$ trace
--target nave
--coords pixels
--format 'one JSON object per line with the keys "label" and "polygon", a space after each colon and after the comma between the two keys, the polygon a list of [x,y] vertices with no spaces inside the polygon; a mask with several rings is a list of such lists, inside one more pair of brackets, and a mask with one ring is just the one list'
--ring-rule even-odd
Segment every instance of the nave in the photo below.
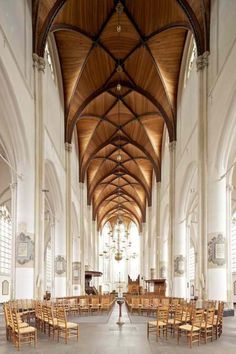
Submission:
{"label": "nave", "polygon": [[[181,341],[181,344],[177,345],[176,338],[172,338],[168,335],[168,340],[162,339],[157,343],[154,336],[147,340],[146,331],[146,324],[150,317],[135,314],[130,317],[125,306],[123,306],[122,319],[125,323],[121,327],[116,324],[118,317],[118,305],[116,304],[113,308],[111,313],[107,314],[90,316],[85,316],[81,318],[72,316],[71,320],[80,322],[80,335],[78,343],[72,338],[67,345],[62,342],[58,343],[49,338],[44,334],[39,334],[38,343],[36,350],[32,347],[24,345],[23,350],[25,354],[37,353],[38,354],[52,354],[56,353],[65,354],[112,354],[150,354],[159,353],[174,354],[189,353],[190,350],[186,343],[186,340]],[[190,352],[203,354],[207,353],[222,354],[235,354],[236,341],[235,330],[235,317],[228,317],[224,319],[224,331],[220,341],[214,341],[206,345],[202,344],[199,347],[195,345]],[[0,319],[0,339],[1,343],[0,354],[16,353],[16,349],[5,340],[5,329],[2,313]]]}
{"label": "nave", "polygon": [[[32,352],[51,351],[103,353],[121,351],[159,352],[164,348],[171,353],[190,350],[183,339],[179,344],[169,335],[167,340],[146,339],[147,323],[165,316],[164,329],[173,315],[182,312],[180,319],[180,332],[202,334],[202,330],[219,329],[220,336],[206,344],[194,345],[192,351],[203,352],[229,353],[233,346],[236,329],[234,310],[236,302],[236,28],[236,0],[0,0],[0,310],[8,314],[6,325],[1,314],[0,349],[13,353],[21,328],[30,341],[38,337],[38,347],[22,346],[21,351]],[[95,313],[106,305],[101,299],[118,297],[127,298],[129,313],[124,309],[125,324],[120,330],[115,323],[117,305],[110,316]],[[78,342],[58,343],[42,331],[52,327],[59,332],[67,325],[67,314],[71,327],[78,330],[77,321],[81,321]],[[81,314],[70,314],[72,300]],[[173,299],[178,299],[178,309],[173,310]],[[35,315],[36,319],[25,317],[25,311]],[[149,325],[159,335],[159,325]],[[51,316],[49,321],[42,312],[42,307]],[[9,335],[6,343],[3,327]]]}

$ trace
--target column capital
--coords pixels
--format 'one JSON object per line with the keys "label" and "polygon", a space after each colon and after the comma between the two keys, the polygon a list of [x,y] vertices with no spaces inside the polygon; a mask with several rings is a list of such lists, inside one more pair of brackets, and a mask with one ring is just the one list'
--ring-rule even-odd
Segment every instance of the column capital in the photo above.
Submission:
{"label": "column capital", "polygon": [[178,142],[175,141],[173,141],[169,143],[169,151],[172,152],[176,150],[176,143]]}
{"label": "column capital", "polygon": [[71,144],[67,142],[65,144],[65,150],[69,152],[73,151],[72,150],[72,144]]}
{"label": "column capital", "polygon": [[196,64],[197,70],[198,71],[204,70],[208,65],[208,62],[209,52],[207,51],[205,52],[201,55],[198,56],[196,60]]}
{"label": "column capital", "polygon": [[35,68],[40,72],[45,72],[45,69],[46,63],[44,58],[39,56],[35,53],[33,53],[33,67]]}

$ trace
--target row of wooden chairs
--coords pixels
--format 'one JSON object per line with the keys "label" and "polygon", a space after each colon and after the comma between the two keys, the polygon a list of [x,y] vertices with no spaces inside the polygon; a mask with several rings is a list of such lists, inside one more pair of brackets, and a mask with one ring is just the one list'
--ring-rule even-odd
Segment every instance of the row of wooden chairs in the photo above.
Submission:
{"label": "row of wooden chairs", "polygon": [[170,310],[170,306],[159,306],[157,309],[157,317],[155,321],[149,321],[147,324],[147,335],[149,339],[149,333],[155,333],[157,342],[161,335],[166,338],[169,331],[174,337],[177,331],[177,342],[179,343],[180,338],[182,335],[186,335],[190,347],[192,348],[192,344],[196,342],[200,344],[201,338],[206,344],[208,340],[218,339],[222,335],[224,303],[219,301],[217,311],[215,307],[209,307],[200,309],[196,309],[194,303],[190,303],[186,305],[177,305],[174,312],[174,318]]}
{"label": "row of wooden chairs", "polygon": [[57,299],[56,302],[57,306],[62,306],[66,309],[67,313],[76,315],[77,314],[83,315],[84,314],[89,314],[105,312],[109,312],[114,304],[116,300],[112,297],[108,296],[94,296],[96,297],[91,296],[87,296],[85,297],[70,299],[65,298]]}
{"label": "row of wooden chairs", "polygon": [[57,334],[57,341],[59,342],[60,337],[64,338],[65,343],[67,344],[69,338],[76,337],[77,341],[79,338],[79,323],[69,322],[67,318],[66,308],[62,306],[50,305],[43,302],[36,302],[35,311],[35,323],[37,328],[41,331],[48,334],[49,337],[51,337],[51,332],[54,340],[56,332]]}
{"label": "row of wooden chairs", "polygon": [[186,304],[185,300],[180,298],[176,298],[162,297],[163,298],[151,296],[153,297],[148,296],[148,297],[144,295],[145,296],[141,296],[131,297],[127,299],[126,298],[126,302],[128,309],[131,313],[136,312],[139,314],[143,314],[146,313],[147,315],[152,314],[154,314],[159,306],[170,306],[170,309],[171,308],[179,304]]}
{"label": "row of wooden chairs", "polygon": [[35,347],[37,343],[37,331],[35,327],[31,326],[26,322],[22,320],[22,313],[17,312],[17,309],[14,308],[12,303],[5,303],[3,306],[5,320],[6,328],[6,336],[7,340],[13,342],[13,343],[19,351],[20,348],[22,343],[33,343]]}

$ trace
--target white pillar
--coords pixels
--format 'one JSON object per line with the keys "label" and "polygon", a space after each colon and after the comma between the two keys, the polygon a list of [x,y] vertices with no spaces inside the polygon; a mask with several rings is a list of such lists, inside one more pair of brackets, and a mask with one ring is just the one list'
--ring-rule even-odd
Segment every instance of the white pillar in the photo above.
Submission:
{"label": "white pillar", "polygon": [[208,266],[207,289],[208,290],[207,295],[208,299],[227,301],[227,279],[226,256],[227,247],[226,236],[226,183],[225,179],[220,179],[213,177],[209,178],[208,189]]}
{"label": "white pillar", "polygon": [[73,295],[72,294],[72,261],[73,253],[72,248],[73,244],[72,235],[72,208],[71,185],[71,161],[72,145],[68,143],[65,143],[65,158],[66,180],[66,250],[67,272],[67,296]]}
{"label": "white pillar", "polygon": [[81,270],[81,280],[80,278],[81,286],[81,295],[85,294],[85,241],[84,222],[84,184],[82,183],[81,182],[79,186],[80,194],[80,243],[81,247],[80,250]]}
{"label": "white pillar", "polygon": [[198,92],[199,103],[198,122],[198,198],[199,238],[199,249],[198,256],[199,262],[198,264],[200,277],[199,300],[206,299],[207,277],[206,278],[207,267],[207,194],[207,96],[208,82],[207,78],[208,72],[208,57],[209,53],[205,52],[204,54],[198,57],[196,62],[198,75],[198,83],[199,87]]}
{"label": "white pillar", "polygon": [[[17,182],[12,182],[10,186],[11,190],[11,210],[12,230],[12,255],[16,255],[16,244],[17,222]],[[12,262],[11,267],[12,271],[11,282],[11,287],[10,289],[11,293],[11,297],[9,298],[13,299],[15,298],[15,294],[16,274],[16,261],[15,257],[12,257]]]}
{"label": "white pillar", "polygon": [[160,269],[161,251],[161,231],[160,210],[160,196],[161,182],[158,182],[157,185],[157,189],[156,194],[157,192],[156,205],[156,273],[158,279],[160,276]]}
{"label": "white pillar", "polygon": [[176,149],[176,141],[172,141],[169,145],[170,159],[170,168],[169,191],[169,226],[168,249],[168,278],[169,292],[169,296],[172,296],[173,292],[173,288],[174,268],[174,253],[175,219],[175,171]]}
{"label": "white pillar", "polygon": [[228,306],[229,308],[233,308],[233,293],[234,289],[233,288],[232,271],[231,258],[232,256],[231,251],[232,253],[231,246],[231,239],[232,219],[232,199],[233,185],[227,185],[226,190],[226,232],[227,248],[226,252],[227,252],[226,258],[227,276],[227,300]]}
{"label": "white pillar", "polygon": [[177,297],[181,297],[186,298],[186,289],[187,285],[186,280],[186,222],[185,220],[176,225],[176,228],[174,246],[174,276],[173,291],[173,295]]}

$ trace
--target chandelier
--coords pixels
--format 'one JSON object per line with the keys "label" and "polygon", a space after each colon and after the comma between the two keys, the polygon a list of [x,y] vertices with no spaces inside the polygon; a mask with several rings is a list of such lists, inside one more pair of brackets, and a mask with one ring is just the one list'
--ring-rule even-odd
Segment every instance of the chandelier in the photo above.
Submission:
{"label": "chandelier", "polygon": [[99,255],[100,257],[104,257],[106,259],[110,259],[114,257],[114,259],[118,262],[119,262],[123,259],[127,261],[131,259],[135,259],[138,255],[134,252],[131,252],[132,248],[132,243],[129,238],[129,234],[128,230],[125,226],[121,216],[119,215],[117,219],[117,221],[113,229],[108,232],[109,240],[110,241],[105,242],[103,249],[103,250]]}

